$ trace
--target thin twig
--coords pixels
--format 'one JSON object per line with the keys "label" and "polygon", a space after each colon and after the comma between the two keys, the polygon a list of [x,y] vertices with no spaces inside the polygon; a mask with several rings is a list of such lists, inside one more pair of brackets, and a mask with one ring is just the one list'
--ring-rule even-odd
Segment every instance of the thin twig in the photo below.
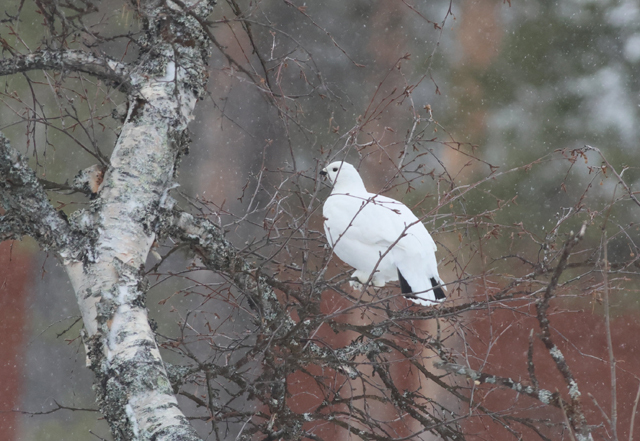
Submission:
{"label": "thin twig", "polygon": [[531,329],[529,337],[529,345],[527,357],[527,365],[529,376],[534,388],[539,389],[539,383],[535,374],[535,368],[533,360],[533,351],[534,349],[533,344],[534,342],[533,337],[534,331],[535,330]]}
{"label": "thin twig", "polygon": [[585,144],[585,150],[592,150],[597,152],[601,157],[603,161],[616,177],[619,183],[624,187],[628,194],[631,199],[640,207],[640,201],[636,198],[634,193],[622,178],[622,177],[608,161],[599,149]]}
{"label": "thin twig", "polygon": [[604,259],[602,272],[603,276],[604,289],[603,296],[603,301],[605,320],[605,328],[610,369],[611,385],[611,413],[610,422],[613,441],[618,441],[617,430],[617,391],[616,368],[616,360],[613,351],[613,346],[611,332],[610,313],[609,292],[608,269],[608,242],[606,228],[603,232],[603,249]]}
{"label": "thin twig", "polygon": [[640,385],[639,385],[633,408],[632,413],[630,424],[629,437],[629,441],[633,441],[633,437],[635,418],[638,406],[638,404],[640,401]]}

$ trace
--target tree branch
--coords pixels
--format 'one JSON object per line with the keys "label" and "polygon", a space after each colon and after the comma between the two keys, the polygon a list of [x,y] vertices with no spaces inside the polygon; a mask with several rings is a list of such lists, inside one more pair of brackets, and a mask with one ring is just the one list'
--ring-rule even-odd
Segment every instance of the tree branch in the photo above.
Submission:
{"label": "tree branch", "polygon": [[175,211],[172,216],[168,217],[168,224],[164,225],[165,233],[190,244],[191,248],[200,256],[206,266],[213,271],[222,272],[228,275],[236,286],[247,295],[253,307],[257,307],[263,316],[272,317],[281,309],[276,296],[266,277],[259,275],[255,269],[237,253],[236,248],[227,241],[218,227],[206,219],[198,218],[185,212]]}
{"label": "tree branch", "polygon": [[[640,201],[635,195],[635,194],[622,178],[622,174],[619,174],[606,158],[600,149],[585,144],[584,149],[587,151],[591,150],[597,152],[600,156],[603,162],[607,165],[609,170],[611,170],[616,177],[618,181],[624,188],[632,201],[636,202],[636,205],[640,206]],[[622,173],[624,173],[625,169],[624,167]]]}
{"label": "tree branch", "polygon": [[468,377],[478,384],[491,384],[507,388],[526,395],[535,399],[547,405],[552,405],[558,408],[566,405],[558,393],[553,393],[544,389],[539,389],[536,387],[512,380],[511,378],[505,378],[480,372],[459,364],[451,363],[441,361],[439,362],[434,362],[434,367],[444,370],[449,373]]}
{"label": "tree branch", "polygon": [[72,230],[64,215],[52,206],[41,184],[23,156],[11,146],[8,139],[0,132],[0,203],[6,211],[4,215],[0,217],[0,241],[20,239],[24,234],[33,237],[43,249],[56,252],[64,259],[78,258],[82,244],[87,241]]}
{"label": "tree branch", "polygon": [[63,50],[44,50],[24,55],[18,55],[0,60],[0,76],[4,76],[39,69],[64,71],[83,72],[112,83],[120,88],[125,93],[132,91],[133,87],[126,65],[111,59],[104,55],[97,56],[89,52],[78,50],[65,49]]}
{"label": "tree branch", "polygon": [[556,346],[551,337],[549,320],[547,316],[547,312],[553,293],[566,266],[567,262],[572,250],[583,238],[586,230],[586,223],[583,223],[581,229],[576,236],[572,231],[569,239],[565,242],[561,257],[543,296],[538,302],[537,307],[537,317],[541,330],[540,339],[545,345],[567,385],[570,398],[570,405],[562,408],[567,410],[568,418],[574,431],[579,441],[592,440],[591,430],[587,424],[585,416],[581,406],[580,398],[581,394],[576,381],[571,370],[568,365],[564,356],[560,349]]}

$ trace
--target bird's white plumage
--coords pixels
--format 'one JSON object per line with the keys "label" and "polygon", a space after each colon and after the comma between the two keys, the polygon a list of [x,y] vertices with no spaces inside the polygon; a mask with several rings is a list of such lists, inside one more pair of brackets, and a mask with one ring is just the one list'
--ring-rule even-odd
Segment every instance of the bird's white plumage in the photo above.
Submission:
{"label": "bird's white plumage", "polygon": [[438,248],[425,227],[409,208],[400,202],[384,196],[367,192],[363,182],[357,171],[351,164],[344,162],[333,162],[321,172],[327,176],[333,184],[333,190],[323,206],[324,226],[327,239],[339,258],[356,269],[352,275],[364,284],[369,281],[376,286],[382,286],[391,281],[398,281],[398,270],[411,288],[412,295],[411,300],[425,305],[432,304],[436,301],[435,291],[440,298],[444,296],[441,286],[434,287],[432,279],[439,285],[443,284],[438,274],[435,252]]}

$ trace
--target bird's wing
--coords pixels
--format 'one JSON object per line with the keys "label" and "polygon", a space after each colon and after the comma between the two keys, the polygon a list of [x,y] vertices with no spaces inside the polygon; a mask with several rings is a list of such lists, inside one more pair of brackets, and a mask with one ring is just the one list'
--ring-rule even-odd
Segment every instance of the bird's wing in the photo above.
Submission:
{"label": "bird's wing", "polygon": [[401,234],[404,234],[412,237],[413,241],[404,240],[397,245],[404,246],[412,244],[417,245],[416,248],[422,248],[425,252],[438,251],[435,242],[422,223],[406,205],[400,202],[382,195],[376,195],[374,200],[378,206],[385,209],[377,212],[380,216],[387,217],[387,222],[392,225],[392,229],[391,233],[394,237],[393,241],[396,241]]}
{"label": "bird's wing", "polygon": [[[352,240],[356,240],[365,244],[376,244],[382,246],[389,246],[398,240],[406,227],[403,219],[408,220],[410,224],[417,220],[408,208],[401,203],[392,199],[369,193],[359,194],[332,194],[325,203],[323,213],[326,219],[325,230],[332,244],[339,240],[340,234],[348,235]],[[407,211],[413,219],[407,218]]]}
{"label": "bird's wing", "polygon": [[[405,234],[390,251],[399,270],[415,291],[424,291],[432,288],[432,277],[438,285],[443,283],[438,274],[436,254],[437,246],[426,228],[410,209],[403,204],[389,198],[381,197],[380,203],[394,210],[396,214],[395,222],[402,231],[396,233],[396,239],[401,234]],[[428,292],[427,297],[434,294]]]}
{"label": "bird's wing", "polygon": [[397,280],[397,272],[389,248],[400,237],[400,232],[393,234],[393,230],[399,230],[394,218],[388,215],[389,209],[385,208],[371,200],[374,195],[363,193],[358,195],[348,194],[332,194],[327,200],[323,208],[323,214],[326,219],[324,225],[327,238],[337,255],[344,261],[366,275],[376,268],[376,275],[373,282],[383,284],[387,281]]}

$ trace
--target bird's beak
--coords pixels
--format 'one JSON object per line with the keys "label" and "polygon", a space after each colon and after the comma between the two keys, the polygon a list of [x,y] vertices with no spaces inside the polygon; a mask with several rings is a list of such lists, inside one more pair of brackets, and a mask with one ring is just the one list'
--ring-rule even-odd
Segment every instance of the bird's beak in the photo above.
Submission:
{"label": "bird's beak", "polygon": [[328,173],[325,167],[324,169],[322,169],[319,173],[320,175],[324,177],[327,176]]}

